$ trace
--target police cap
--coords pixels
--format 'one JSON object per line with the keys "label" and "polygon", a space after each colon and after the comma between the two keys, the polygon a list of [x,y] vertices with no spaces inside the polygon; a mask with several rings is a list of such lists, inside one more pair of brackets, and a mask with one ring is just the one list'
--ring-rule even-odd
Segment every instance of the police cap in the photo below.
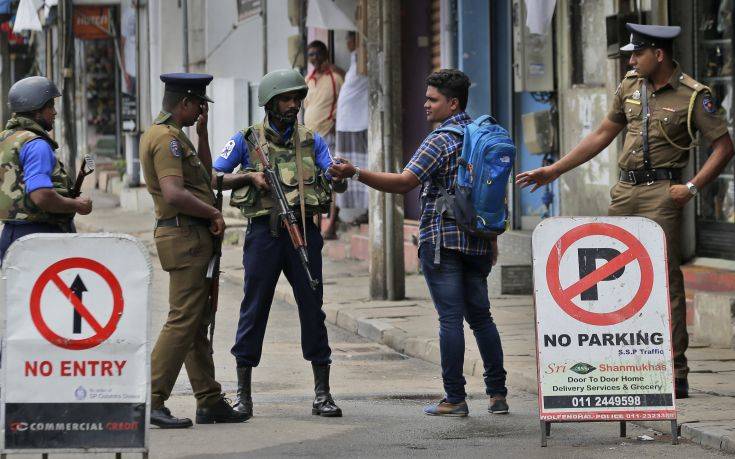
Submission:
{"label": "police cap", "polygon": [[674,38],[676,38],[681,32],[681,28],[676,26],[647,25],[631,23],[626,23],[626,28],[631,32],[630,39],[630,43],[622,47],[620,51],[629,52],[636,51],[648,48],[660,48],[668,46]]}
{"label": "police cap", "polygon": [[168,73],[160,75],[160,79],[165,85],[165,91],[175,93],[194,96],[206,101],[213,103],[214,101],[206,95],[206,86],[213,80],[213,76],[208,74],[188,73]]}

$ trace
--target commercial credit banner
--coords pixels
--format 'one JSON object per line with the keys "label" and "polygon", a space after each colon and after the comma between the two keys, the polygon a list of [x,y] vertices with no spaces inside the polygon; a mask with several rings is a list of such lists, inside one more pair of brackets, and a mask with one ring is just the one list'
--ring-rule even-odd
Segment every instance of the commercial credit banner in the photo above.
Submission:
{"label": "commercial credit banner", "polygon": [[554,218],[543,221],[533,233],[533,253],[540,419],[549,421],[676,419],[674,391],[666,246],[663,230],[654,221],[637,217],[599,217],[595,218]]}
{"label": "commercial credit banner", "polygon": [[22,451],[31,449],[72,451],[79,450],[145,451],[147,447],[147,411],[149,396],[148,306],[151,277],[150,261],[142,245],[131,237],[122,235],[64,235],[38,234],[22,238],[12,245],[3,263],[5,293],[2,364],[2,451]]}

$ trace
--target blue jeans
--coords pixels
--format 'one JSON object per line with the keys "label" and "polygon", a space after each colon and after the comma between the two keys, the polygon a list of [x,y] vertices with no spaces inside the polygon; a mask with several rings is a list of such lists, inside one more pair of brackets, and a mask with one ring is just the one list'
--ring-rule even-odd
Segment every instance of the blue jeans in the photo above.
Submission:
{"label": "blue jeans", "polygon": [[465,344],[463,319],[467,321],[475,336],[483,362],[486,393],[491,396],[504,396],[508,393],[505,385],[506,373],[503,366],[503,354],[499,334],[491,316],[488,296],[487,281],[492,265],[492,255],[468,255],[455,250],[441,248],[441,263],[434,265],[434,244],[425,242],[419,249],[419,256],[422,270],[438,314],[440,326],[439,331],[442,374],[446,399],[450,403],[460,403],[466,399],[465,387],[466,382],[463,373]]}

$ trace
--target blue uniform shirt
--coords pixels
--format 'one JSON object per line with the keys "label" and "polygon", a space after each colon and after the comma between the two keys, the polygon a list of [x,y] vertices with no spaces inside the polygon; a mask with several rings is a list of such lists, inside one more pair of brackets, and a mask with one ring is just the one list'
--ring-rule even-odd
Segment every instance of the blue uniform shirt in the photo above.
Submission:
{"label": "blue uniform shirt", "polygon": [[[231,173],[239,165],[243,170],[249,167],[249,149],[242,132],[238,131],[226,144],[217,158],[214,163],[213,168],[220,172]],[[333,162],[328,146],[322,137],[318,134],[314,133],[314,147],[316,166],[324,173],[327,178],[331,180],[331,178],[326,172]],[[294,128],[290,127],[281,135],[285,139],[289,139]],[[276,128],[271,123],[271,127],[278,132]]]}
{"label": "blue uniform shirt", "polygon": [[29,194],[33,191],[43,188],[53,188],[51,176],[56,162],[56,158],[52,149],[48,142],[41,138],[37,138],[24,144],[20,152],[19,158],[25,184],[25,192]]}

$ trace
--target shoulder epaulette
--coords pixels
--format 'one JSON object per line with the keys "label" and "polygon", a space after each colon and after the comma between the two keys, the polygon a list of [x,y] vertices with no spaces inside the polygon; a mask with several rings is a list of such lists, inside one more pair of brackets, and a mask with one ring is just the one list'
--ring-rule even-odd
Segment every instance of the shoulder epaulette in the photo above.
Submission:
{"label": "shoulder epaulette", "polygon": [[682,73],[679,78],[681,84],[693,90],[698,93],[703,90],[710,90],[707,86],[700,83],[690,76],[684,73]]}

